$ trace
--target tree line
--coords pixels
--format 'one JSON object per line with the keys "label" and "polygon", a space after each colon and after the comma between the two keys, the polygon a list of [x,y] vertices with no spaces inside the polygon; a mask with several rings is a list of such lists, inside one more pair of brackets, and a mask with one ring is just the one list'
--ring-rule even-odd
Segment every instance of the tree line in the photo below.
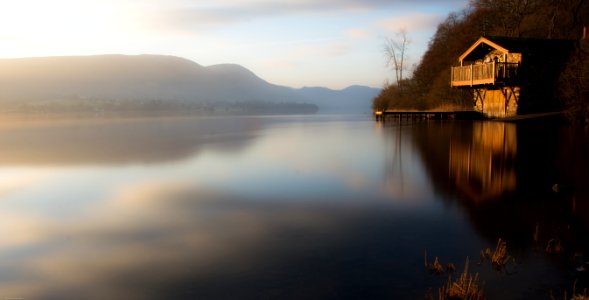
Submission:
{"label": "tree line", "polygon": [[[392,66],[396,73],[397,83],[385,85],[382,91],[373,101],[373,110],[394,109],[432,109],[444,106],[460,106],[472,108],[472,96],[464,90],[450,88],[450,67],[455,65],[458,57],[481,36],[499,36],[531,38],[581,40],[585,27],[589,25],[589,0],[471,0],[467,7],[461,11],[450,13],[444,21],[438,25],[436,32],[430,41],[427,50],[409,78],[398,76],[404,66],[397,61]],[[558,83],[557,98],[571,120],[589,123],[589,42],[581,41],[573,52],[568,63],[564,66]],[[399,52],[400,47],[407,39],[406,33],[402,31],[399,40],[390,39],[385,46],[385,55],[391,59],[388,47]]]}

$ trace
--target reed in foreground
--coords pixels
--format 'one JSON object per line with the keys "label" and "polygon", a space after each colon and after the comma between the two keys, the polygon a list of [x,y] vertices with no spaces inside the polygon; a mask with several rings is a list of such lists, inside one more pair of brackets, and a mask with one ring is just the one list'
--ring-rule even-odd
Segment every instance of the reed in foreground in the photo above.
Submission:
{"label": "reed in foreground", "polygon": [[[564,291],[563,300],[589,300],[589,297],[587,289],[584,289],[582,294],[576,294],[576,285],[577,281],[575,281],[575,283],[573,285],[573,294],[571,298],[568,298],[567,296],[567,292],[566,290]],[[552,291],[550,294],[550,299],[553,300],[558,300],[552,295]]]}
{"label": "reed in foreground", "polygon": [[[469,270],[469,259],[467,256],[465,263],[464,271],[455,281],[450,274],[446,285],[438,289],[438,299],[441,300],[481,300],[485,299],[484,293],[479,281],[479,276],[478,272],[472,275]],[[433,294],[430,294],[429,299],[433,300]]]}
{"label": "reed in foreground", "polygon": [[489,247],[480,253],[481,261],[488,260],[490,261],[494,269],[498,271],[506,270],[506,267],[509,262],[512,262],[514,269],[516,265],[513,257],[508,254],[507,247],[507,243],[500,238],[497,243],[495,250],[493,252]]}

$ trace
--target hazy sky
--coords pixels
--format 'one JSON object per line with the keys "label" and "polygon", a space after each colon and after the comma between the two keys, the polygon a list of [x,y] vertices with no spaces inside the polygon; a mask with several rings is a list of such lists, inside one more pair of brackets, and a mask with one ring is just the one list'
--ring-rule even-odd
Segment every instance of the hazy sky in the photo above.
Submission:
{"label": "hazy sky", "polygon": [[39,56],[108,54],[161,54],[181,56],[205,66],[222,63],[236,63],[244,66],[269,82],[293,87],[318,86],[341,88],[354,84],[380,87],[387,78],[393,82],[393,72],[385,68],[382,47],[385,37],[394,37],[399,28],[406,28],[411,42],[409,49],[410,64],[418,62],[437,26],[450,12],[464,8],[469,0],[69,0],[0,0],[0,58]]}

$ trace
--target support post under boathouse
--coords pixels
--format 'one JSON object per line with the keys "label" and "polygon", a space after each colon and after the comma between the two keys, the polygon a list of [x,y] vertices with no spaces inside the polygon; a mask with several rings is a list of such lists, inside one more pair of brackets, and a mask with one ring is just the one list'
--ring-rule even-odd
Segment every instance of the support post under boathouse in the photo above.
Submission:
{"label": "support post under boathouse", "polygon": [[458,65],[451,68],[451,87],[465,89],[471,93],[474,109],[487,117],[494,118],[504,118],[524,114],[558,111],[560,108],[554,95],[557,87],[558,76],[574,46],[575,41],[567,40],[555,40],[533,39],[502,37],[481,37],[458,58]]}

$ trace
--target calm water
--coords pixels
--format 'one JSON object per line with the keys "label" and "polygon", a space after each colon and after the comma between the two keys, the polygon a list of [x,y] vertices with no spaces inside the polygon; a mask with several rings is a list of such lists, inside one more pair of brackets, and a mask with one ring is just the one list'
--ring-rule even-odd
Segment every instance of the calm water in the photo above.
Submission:
{"label": "calm water", "polygon": [[[435,291],[446,283],[447,275],[434,275],[424,267],[424,254],[463,269],[466,257],[470,257],[472,272],[479,272],[488,299],[548,299],[551,291],[558,296],[568,289],[569,295],[577,279],[577,290],[587,285],[586,274],[575,270],[588,260],[589,221],[589,133],[579,130],[487,122],[392,124],[376,124],[367,117],[286,117],[136,118],[76,120],[54,119],[8,119],[0,122],[0,297],[35,299],[372,299],[423,299],[429,289]],[[480,251],[486,248],[494,248],[499,238],[506,239],[509,253],[517,263],[497,272],[486,262],[478,265]],[[550,255],[544,250],[551,239],[560,241],[563,252]],[[559,194],[551,189],[559,182]]]}

